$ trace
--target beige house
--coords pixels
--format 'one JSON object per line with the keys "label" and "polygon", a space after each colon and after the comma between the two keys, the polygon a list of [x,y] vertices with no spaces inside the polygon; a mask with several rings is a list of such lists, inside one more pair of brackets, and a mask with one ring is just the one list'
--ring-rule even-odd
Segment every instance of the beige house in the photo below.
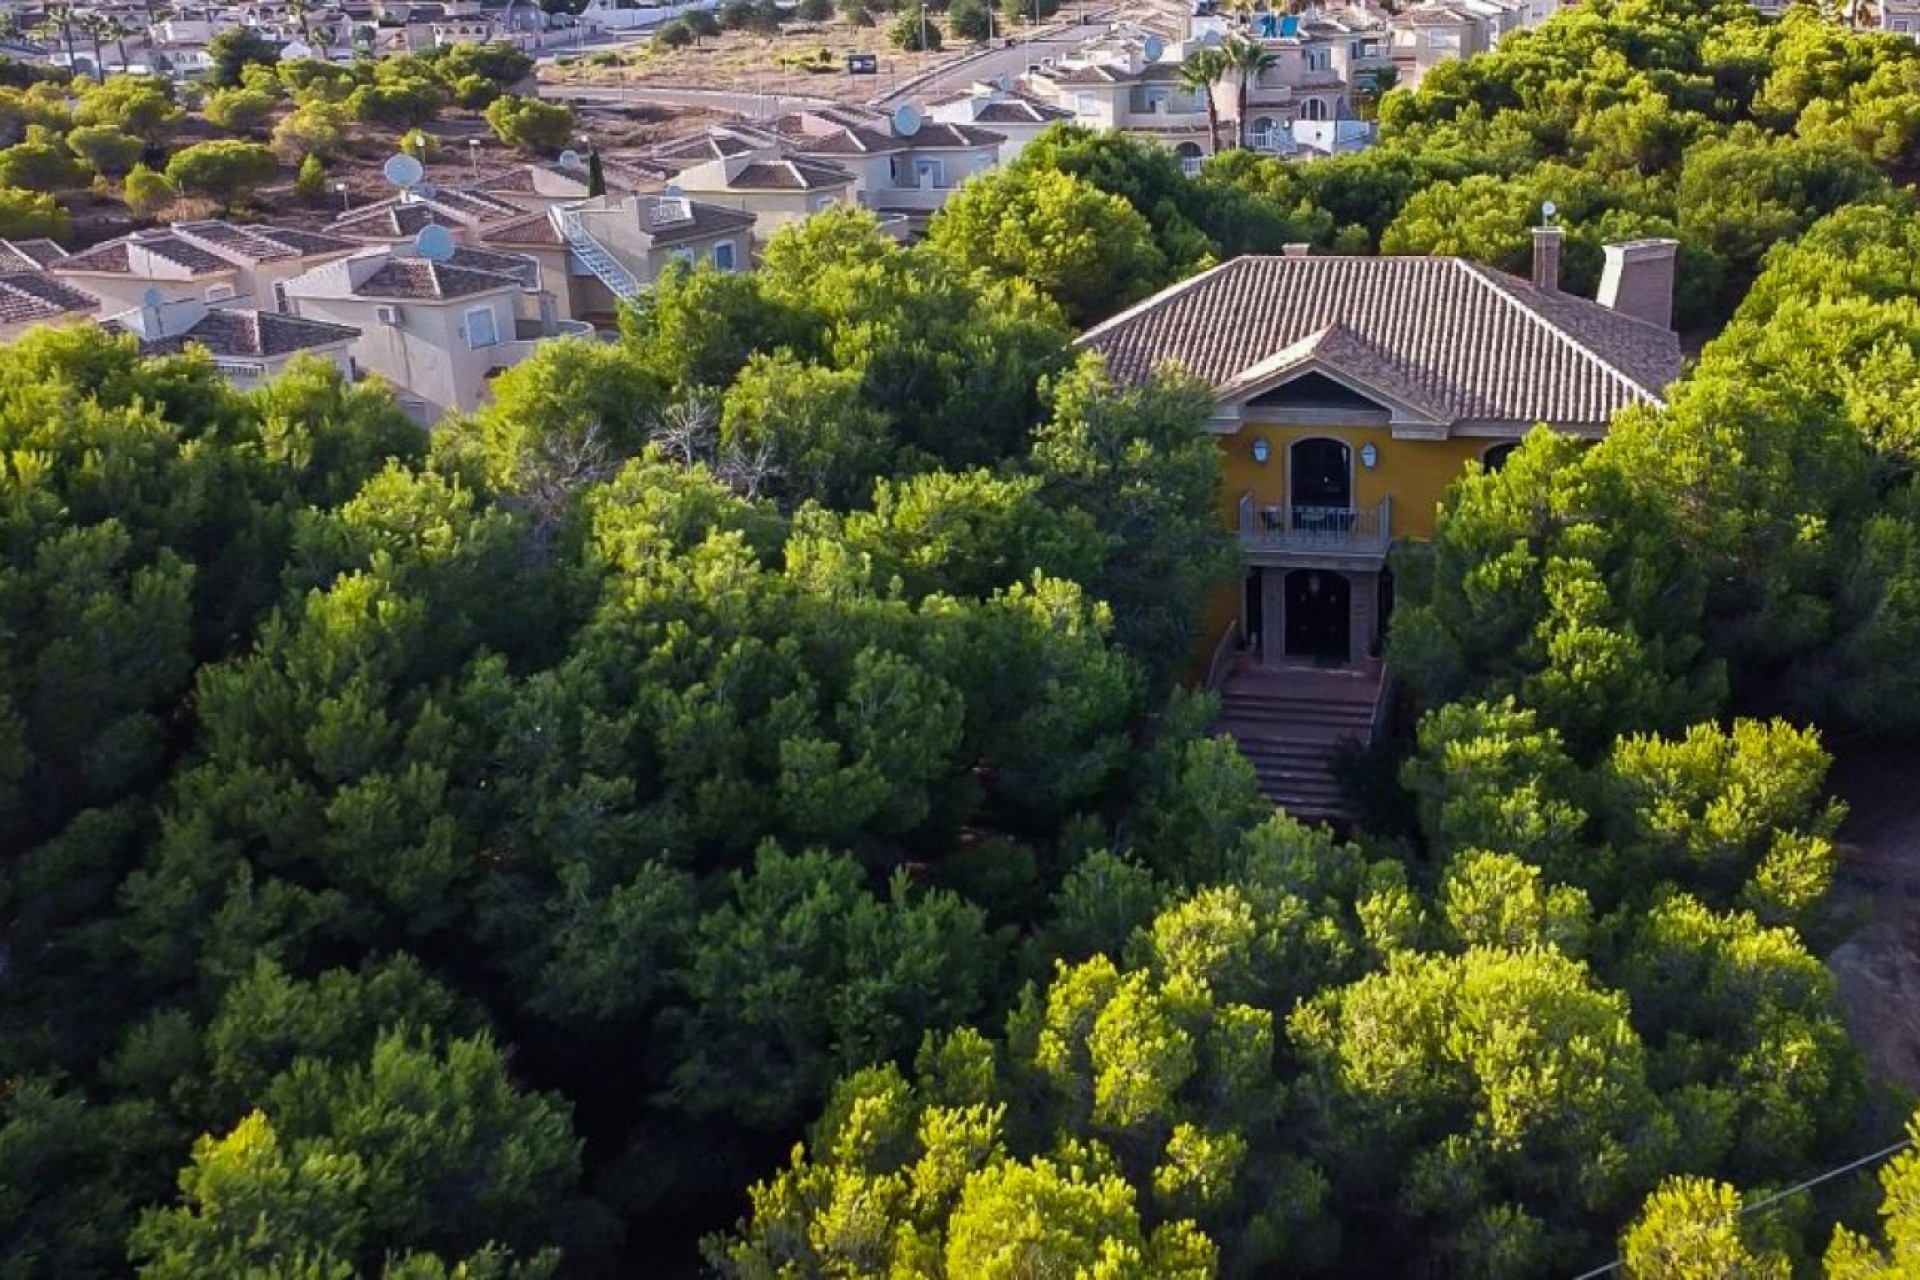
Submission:
{"label": "beige house", "polygon": [[763,240],[780,228],[837,205],[855,206],[856,178],[844,167],[805,159],[785,157],[776,146],[693,165],[675,176],[671,193],[748,212],[755,218],[755,236]]}
{"label": "beige house", "polygon": [[195,347],[207,350],[218,370],[240,390],[250,390],[281,374],[290,362],[302,356],[313,356],[333,364],[346,378],[354,375],[349,346],[362,335],[357,328],[254,309],[214,307],[190,298],[142,306],[102,321],[103,327],[135,336],[144,355],[164,355]]}
{"label": "beige house", "polygon": [[921,226],[967,178],[994,168],[999,164],[1005,135],[974,125],[925,120],[916,111],[898,116],[882,116],[857,125],[841,124],[809,113],[788,117],[779,123],[786,151],[794,157],[837,167],[852,175],[855,202],[878,213],[906,215]]}
{"label": "beige house", "polygon": [[929,120],[940,123],[984,128],[1000,135],[999,163],[1010,163],[1028,143],[1053,124],[1074,119],[1073,113],[1035,96],[997,85],[976,83],[963,92],[935,99],[929,105],[926,113]]}
{"label": "beige house", "polygon": [[705,264],[724,271],[749,270],[755,217],[751,213],[681,196],[645,192],[619,198],[604,196],[503,224],[484,234],[485,244],[528,256],[540,264],[543,282],[555,298],[561,315],[606,325],[615,322],[621,302],[655,280],[674,263]]}
{"label": "beige house", "polygon": [[59,280],[101,299],[107,312],[116,313],[143,306],[150,288],[167,301],[188,299],[280,310],[279,285],[317,264],[343,257],[363,247],[344,237],[291,228],[242,226],[215,220],[182,222],[167,228],[143,231],[52,261],[46,269]]}
{"label": "beige house", "polygon": [[1195,169],[1209,151],[1206,94],[1182,88],[1177,59],[1149,60],[1142,41],[1127,40],[1093,46],[1054,65],[1037,67],[1025,80],[1025,88],[1092,128],[1117,130],[1161,142]]}
{"label": "beige house", "polygon": [[39,325],[75,323],[91,319],[98,313],[100,305],[98,298],[39,272],[22,270],[0,273],[0,342],[10,342]]}
{"label": "beige house", "polygon": [[[538,291],[539,267],[530,257],[462,249],[451,260],[433,261],[390,246],[320,266],[287,283],[286,292],[295,315],[361,331],[348,349],[359,372],[383,377],[396,386],[402,406],[428,426],[449,412],[475,410],[487,399],[490,378],[529,356],[538,343],[565,336],[591,336],[591,326],[559,318],[553,296]],[[507,263],[519,262],[509,270],[488,269]]]}

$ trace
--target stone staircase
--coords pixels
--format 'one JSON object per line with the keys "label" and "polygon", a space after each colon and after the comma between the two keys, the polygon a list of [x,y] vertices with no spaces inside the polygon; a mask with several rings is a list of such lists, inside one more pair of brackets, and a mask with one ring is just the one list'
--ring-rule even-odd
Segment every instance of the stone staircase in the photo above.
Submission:
{"label": "stone staircase", "polygon": [[1338,671],[1257,667],[1231,672],[1220,691],[1221,711],[1216,730],[1232,736],[1253,767],[1263,795],[1292,816],[1306,820],[1346,820],[1343,801],[1332,763],[1335,751],[1345,743],[1367,743],[1371,738],[1375,706],[1380,695],[1381,677],[1377,669]]}

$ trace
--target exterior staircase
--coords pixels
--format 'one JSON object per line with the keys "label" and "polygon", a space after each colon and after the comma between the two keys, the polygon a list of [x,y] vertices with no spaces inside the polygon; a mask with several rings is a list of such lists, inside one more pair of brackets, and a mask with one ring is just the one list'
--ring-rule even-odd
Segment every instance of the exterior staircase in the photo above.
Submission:
{"label": "exterior staircase", "polygon": [[556,225],[572,253],[621,301],[631,300],[639,291],[640,284],[633,274],[584,228],[577,214],[569,207],[555,210]]}
{"label": "exterior staircase", "polygon": [[1242,665],[1228,673],[1220,689],[1221,712],[1216,731],[1232,736],[1253,767],[1263,795],[1292,816],[1305,820],[1346,820],[1341,792],[1332,767],[1335,753],[1343,744],[1371,742],[1383,679],[1376,663],[1348,671]]}

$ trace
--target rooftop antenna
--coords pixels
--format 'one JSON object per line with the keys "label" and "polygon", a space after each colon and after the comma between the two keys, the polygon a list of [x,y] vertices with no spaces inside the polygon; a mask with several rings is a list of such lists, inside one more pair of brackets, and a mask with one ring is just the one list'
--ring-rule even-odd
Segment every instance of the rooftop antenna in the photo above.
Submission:
{"label": "rooftop antenna", "polygon": [[425,172],[424,167],[418,158],[403,151],[392,156],[383,163],[382,173],[386,180],[399,189],[403,200],[410,198],[413,190],[422,181]]}
{"label": "rooftop antenna", "polygon": [[428,224],[414,238],[414,252],[418,258],[433,262],[444,262],[451,258],[457,249],[452,235],[446,227],[438,224]]}

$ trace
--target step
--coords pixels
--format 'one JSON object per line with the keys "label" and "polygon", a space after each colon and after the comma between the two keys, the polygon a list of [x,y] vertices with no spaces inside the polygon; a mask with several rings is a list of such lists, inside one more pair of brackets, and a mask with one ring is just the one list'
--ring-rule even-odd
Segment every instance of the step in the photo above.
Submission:
{"label": "step", "polygon": [[1237,708],[1252,709],[1277,715],[1358,717],[1362,719],[1371,719],[1375,706],[1371,701],[1310,699],[1271,694],[1243,694],[1229,691],[1219,699],[1223,709]]}

